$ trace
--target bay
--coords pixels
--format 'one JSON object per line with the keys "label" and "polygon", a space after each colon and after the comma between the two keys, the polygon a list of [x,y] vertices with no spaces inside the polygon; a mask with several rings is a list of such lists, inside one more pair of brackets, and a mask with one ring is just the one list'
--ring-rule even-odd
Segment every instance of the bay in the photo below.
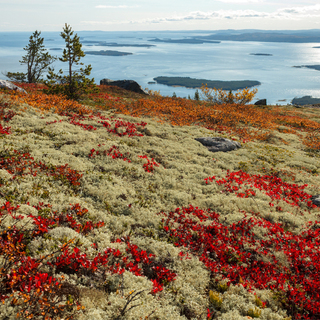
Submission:
{"label": "bay", "polygon": [[[189,37],[208,35],[214,31],[145,31],[117,32],[91,31],[76,31],[83,41],[102,41],[123,44],[142,44],[157,45],[153,47],[110,47],[94,45],[87,43],[83,44],[83,51],[116,50],[134,53],[126,56],[111,56],[87,55],[81,60],[85,65],[92,64],[92,76],[97,84],[104,78],[115,80],[129,79],[137,81],[142,87],[157,91],[164,96],[170,96],[174,93],[180,97],[194,97],[195,90],[182,87],[171,87],[159,84],[148,84],[156,76],[174,76],[213,80],[256,80],[261,82],[255,100],[266,98],[269,104],[288,104],[295,97],[300,97],[308,95],[320,98],[320,71],[306,68],[296,68],[292,66],[320,64],[320,49],[312,47],[320,45],[320,43],[293,43],[221,41],[221,43],[212,43],[194,44],[155,42],[148,41],[155,38],[164,39],[181,39]],[[23,49],[28,43],[31,32],[0,32],[0,72],[25,72],[26,67],[18,62],[25,53]],[[60,36],[60,32],[42,32],[41,36],[45,38],[44,44],[47,49],[59,48],[63,49],[65,45],[64,41]],[[67,72],[67,64],[55,61],[54,66],[56,70],[62,69]],[[49,50],[52,55],[61,56],[62,51],[56,50]],[[251,55],[257,53],[271,54],[273,56],[257,55]],[[0,78],[5,79],[3,74]]]}

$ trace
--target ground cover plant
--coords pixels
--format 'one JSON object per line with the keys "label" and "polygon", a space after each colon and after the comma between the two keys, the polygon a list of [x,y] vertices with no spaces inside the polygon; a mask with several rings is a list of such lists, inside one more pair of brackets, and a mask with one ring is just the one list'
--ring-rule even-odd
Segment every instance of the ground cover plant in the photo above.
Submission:
{"label": "ground cover plant", "polygon": [[[77,103],[60,95],[43,94],[44,85],[21,84],[28,94],[0,90],[0,299],[0,314],[6,319],[259,319],[273,320],[320,319],[319,210],[311,201],[311,195],[320,194],[320,165],[319,108],[296,109],[288,106],[259,106],[211,103],[186,99],[162,97],[156,93],[147,97],[106,86],[99,86],[100,92],[89,94]],[[242,148],[229,152],[210,152],[193,138],[205,136],[224,137],[241,142]]]}

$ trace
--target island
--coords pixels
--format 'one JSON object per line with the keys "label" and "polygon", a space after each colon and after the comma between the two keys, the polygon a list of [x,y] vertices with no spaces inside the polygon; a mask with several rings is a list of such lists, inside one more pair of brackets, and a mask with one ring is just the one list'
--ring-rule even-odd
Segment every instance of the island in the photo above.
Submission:
{"label": "island", "polygon": [[131,55],[133,54],[128,52],[124,52],[109,50],[101,50],[99,51],[89,51],[83,52],[86,54],[108,56],[120,56]]}
{"label": "island", "polygon": [[203,84],[207,84],[208,88],[213,88],[227,90],[236,90],[248,88],[260,85],[262,84],[258,81],[249,80],[235,81],[222,81],[216,80],[196,79],[188,77],[172,77],[160,76],[152,79],[158,83],[170,86],[182,86],[188,88],[200,88]]}
{"label": "island", "polygon": [[303,65],[299,66],[292,66],[295,68],[308,68],[320,71],[320,65]]}
{"label": "island", "polygon": [[129,43],[121,44],[113,42],[112,43],[108,43],[104,41],[96,41],[86,40],[81,42],[84,44],[89,44],[99,46],[117,47],[144,47],[151,48],[149,47],[154,47],[157,45],[145,44],[131,44]]}
{"label": "island", "polygon": [[311,96],[304,96],[300,98],[295,98],[292,100],[292,104],[299,105],[305,105],[316,104],[320,104],[320,98],[314,98]]}
{"label": "island", "polygon": [[50,50],[62,50],[62,48],[50,48]]}
{"label": "island", "polygon": [[220,43],[220,41],[206,40],[202,40],[194,38],[188,39],[163,39],[155,38],[147,41],[158,42],[168,43],[183,44],[195,44],[212,43]]}
{"label": "island", "polygon": [[262,53],[250,53],[250,55],[261,56],[274,56],[272,54]]}

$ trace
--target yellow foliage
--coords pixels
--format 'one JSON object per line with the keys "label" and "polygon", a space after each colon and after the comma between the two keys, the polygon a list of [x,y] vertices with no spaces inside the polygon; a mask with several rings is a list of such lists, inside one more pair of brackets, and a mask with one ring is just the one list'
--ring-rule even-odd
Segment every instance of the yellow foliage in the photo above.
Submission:
{"label": "yellow foliage", "polygon": [[261,310],[259,308],[255,307],[255,309],[249,309],[247,313],[247,315],[253,318],[259,318],[261,314]]}
{"label": "yellow foliage", "polygon": [[223,301],[222,297],[219,296],[221,295],[217,292],[213,292],[212,290],[210,290],[209,295],[209,299],[211,304],[213,304],[213,305],[216,309],[220,309]]}
{"label": "yellow foliage", "polygon": [[220,89],[212,88],[208,88],[206,83],[205,85],[202,85],[201,90],[201,95],[204,100],[212,103],[219,104],[235,104],[242,105],[250,102],[254,97],[258,91],[257,89],[252,89],[250,92],[250,89],[246,88],[242,90],[238,90],[234,95],[231,90],[228,92],[224,90]]}

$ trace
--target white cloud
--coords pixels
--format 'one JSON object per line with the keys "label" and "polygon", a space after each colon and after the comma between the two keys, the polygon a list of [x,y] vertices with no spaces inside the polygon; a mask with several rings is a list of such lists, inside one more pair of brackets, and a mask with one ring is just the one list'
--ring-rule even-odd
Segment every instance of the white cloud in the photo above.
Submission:
{"label": "white cloud", "polygon": [[110,8],[114,9],[115,8],[136,8],[139,6],[135,6],[119,5],[115,6],[109,5],[98,5],[94,7],[97,8],[108,8],[106,9]]}
{"label": "white cloud", "polygon": [[[320,18],[320,4],[315,4],[317,5],[294,7],[290,7],[278,9],[273,12],[267,12],[252,10],[221,10],[204,12],[202,11],[197,11],[191,12],[185,15],[178,15],[166,17],[152,18],[145,19],[141,20],[135,20],[129,22],[133,24],[146,23],[151,23],[180,22],[184,21],[199,20],[222,19],[231,19],[254,18],[283,19],[292,20],[297,20],[305,18],[318,17]],[[236,0],[229,0],[232,1],[238,1]],[[222,0],[225,1],[230,1],[228,0]]]}
{"label": "white cloud", "polygon": [[225,3],[243,4],[249,4],[258,3],[262,3],[265,1],[263,0],[217,0],[217,1]]}

